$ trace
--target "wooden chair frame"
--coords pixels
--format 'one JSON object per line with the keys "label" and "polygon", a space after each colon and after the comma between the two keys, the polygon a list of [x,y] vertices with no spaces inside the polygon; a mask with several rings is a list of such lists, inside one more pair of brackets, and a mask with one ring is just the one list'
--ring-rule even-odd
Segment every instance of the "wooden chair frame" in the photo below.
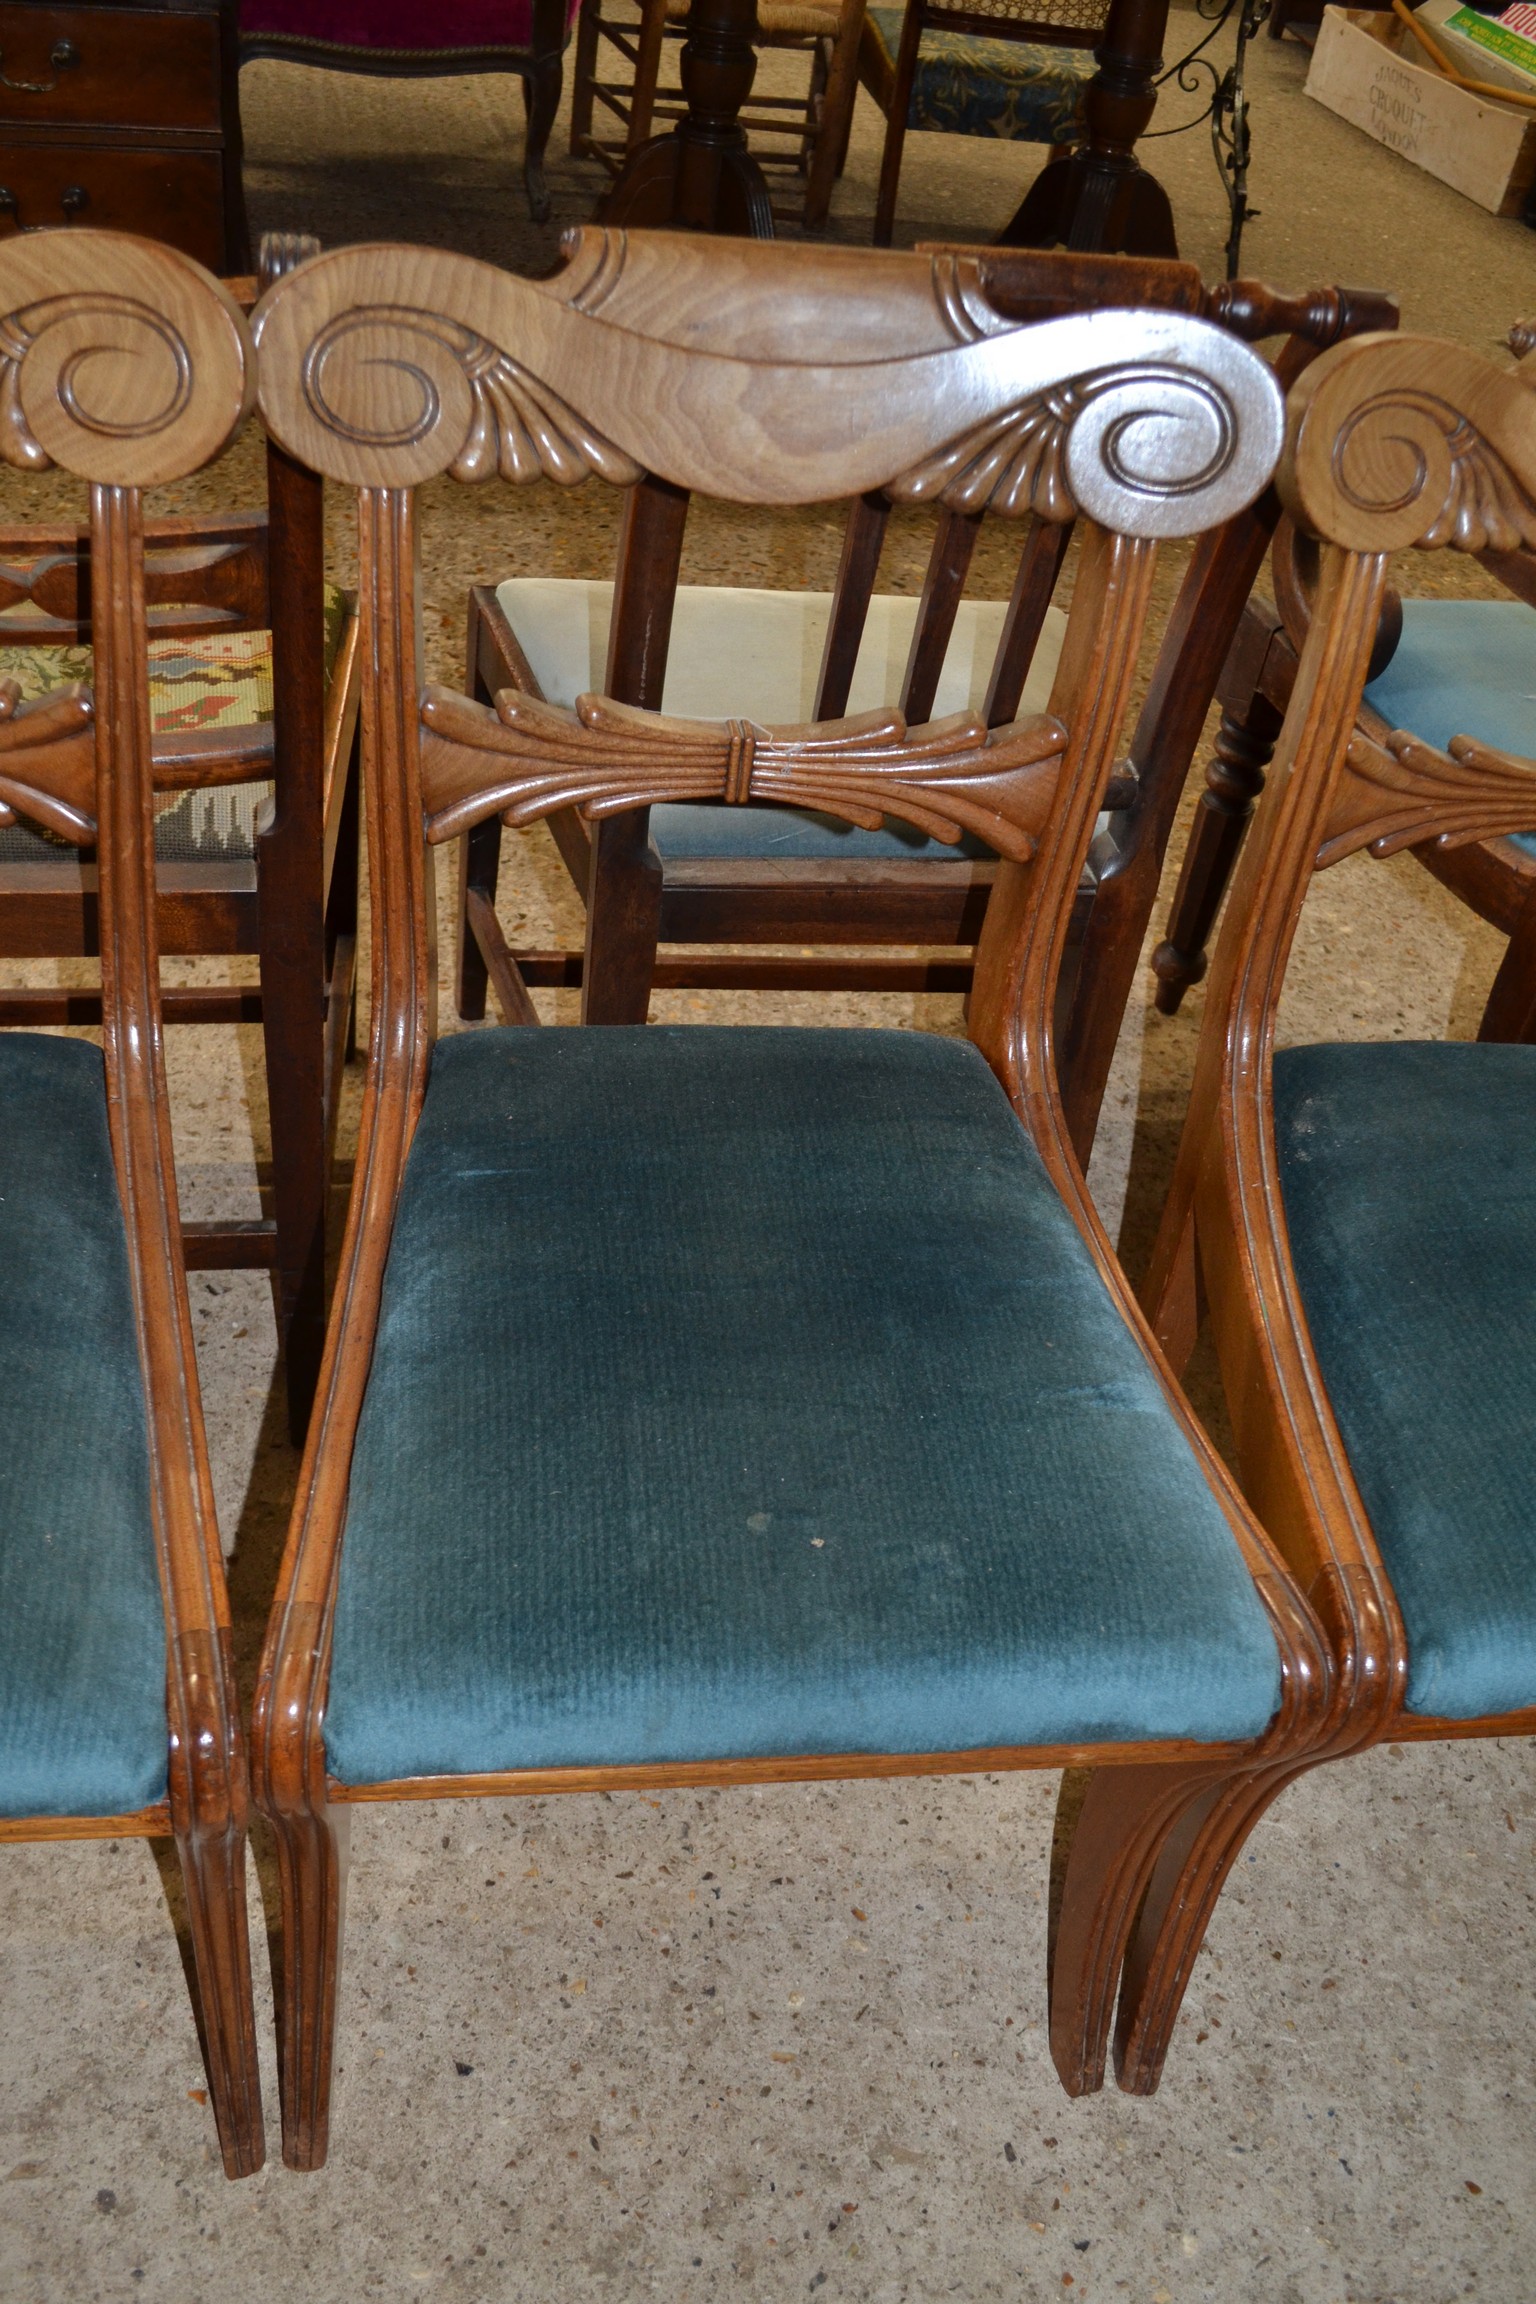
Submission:
{"label": "wooden chair frame", "polygon": [[[494,913],[502,827],[493,819],[465,837],[461,854],[456,992],[461,1017],[483,1018],[490,985],[509,1021],[527,1020],[529,987],[581,987],[586,1022],[643,1023],[652,988],[967,991],[995,866],[968,861],[684,860],[664,867],[649,841],[636,837],[632,863],[609,839],[600,867],[577,810],[553,815],[550,828],[589,912],[586,953],[510,950]],[[1129,748],[1128,769],[1109,788],[1110,825],[1094,844],[1070,933],[1072,961],[1063,979],[1057,1058],[1075,1147],[1086,1162],[1178,805],[1220,671],[1280,513],[1272,489],[1196,545]],[[986,325],[1031,322],[1114,304],[1197,314],[1249,342],[1285,334],[1275,373],[1287,385],[1324,346],[1363,329],[1395,326],[1395,305],[1379,294],[1334,288],[1291,299],[1246,280],[1205,288],[1195,267],[1166,261],[1014,251],[925,250],[937,267],[962,256],[973,263]],[[668,632],[646,613],[650,594],[675,582],[688,501],[664,482],[643,482],[629,501],[619,549],[606,690],[621,701],[656,708],[662,699]],[[1071,535],[1071,506],[1059,503],[1025,513],[1019,564],[985,718],[997,726],[1013,717]],[[986,506],[942,509],[930,555],[899,706],[909,723],[929,716]],[[815,708],[819,720],[844,711],[892,505],[884,491],[867,491],[849,509]],[[539,694],[533,672],[491,588],[477,585],[470,592],[466,692],[487,704],[504,688]],[[696,943],[823,946],[791,957],[679,952]],[[911,955],[850,957],[850,946],[913,946]]]}
{"label": "wooden chair frame", "polygon": [[[254,1784],[277,1837],[284,1899],[282,2068],[286,2159],[299,2168],[324,2160],[337,1985],[344,1820],[352,1801],[1105,1763],[1074,1840],[1051,1977],[1053,2053],[1069,2090],[1100,2086],[1124,1943],[1150,1883],[1170,1953],[1157,2048],[1132,2061],[1130,2085],[1151,2089],[1200,1929],[1158,1861],[1217,1786],[1293,1765],[1330,1719],[1331,1669],[1305,1604],[1158,1360],[1085,1187],[1055,1085],[1051,1048],[1056,981],[1081,870],[1113,763],[1149,596],[1157,532],[1213,525],[1264,484],[1279,399],[1263,363],[1196,319],[1146,314],[1067,320],[982,341],[954,324],[952,291],[975,294],[975,262],[864,255],[866,304],[852,328],[842,259],[801,247],[589,231],[565,274],[533,284],[463,258],[405,249],[335,251],[280,281],[256,313],[264,420],[293,456],[358,489],[365,644],[364,763],[373,910],[372,1043],[353,1197],[321,1386],[260,1675],[253,1728]],[[1283,1697],[1271,1727],[1252,1746],[1157,1745],[753,1759],[342,1784],[327,1775],[323,1730],[337,1571],[351,1464],[401,1180],[425,1089],[433,1033],[429,846],[493,816],[524,823],[577,804],[600,842],[652,799],[799,799],[863,819],[893,809],[925,826],[983,826],[1003,857],[986,918],[971,1009],[972,1033],[1007,1091],[1224,1508],[1276,1635]],[[1030,438],[1043,396],[1092,368],[1091,409],[1168,407],[1192,371],[1229,411],[1232,460],[1158,495],[1073,432],[1082,410],[1061,417],[1046,458],[1085,512],[1084,563],[1050,715],[991,732],[965,716],[910,732],[897,714],[778,730],[668,721],[593,697],[574,714],[511,695],[494,711],[418,683],[414,487],[435,474],[657,482],[771,503],[920,489],[927,475],[964,473],[1005,422]],[[823,436],[807,434],[806,398],[827,375],[806,363],[805,346],[838,348]],[[699,335],[733,310],[737,356]]]}
{"label": "wooden chair frame", "polygon": [[0,691],[0,797],[96,853],[108,1118],[123,1214],[148,1425],[151,1505],[167,1632],[168,1799],[133,1815],[0,1820],[0,1840],[174,1835],[185,1880],[211,2095],[227,2174],[248,2175],[262,2164],[263,2138],[245,1900],[246,1766],[179,1225],[162,1041],[152,807],[156,777],[150,735],[146,657],[148,617],[142,490],[198,471],[240,427],[254,392],[254,361],[242,314],[222,288],[187,257],[136,237],[69,228],[0,242],[0,338],[9,375],[0,457],[25,470],[58,464],[91,484],[90,545],[96,592],[94,699],[76,689],[18,714],[15,685]]}
{"label": "wooden chair frame", "polygon": [[531,221],[546,223],[551,206],[543,164],[548,141],[559,107],[568,34],[566,0],[532,0],[531,36],[527,47],[505,45],[381,48],[272,31],[246,32],[239,41],[239,62],[268,59],[338,71],[393,78],[431,78],[500,73],[516,75],[521,79],[526,123],[524,181]]}
{"label": "wooden chair frame", "polygon": [[[640,23],[604,16],[601,0],[583,0],[577,20],[570,139],[572,156],[596,159],[616,177],[628,157],[657,130],[688,115],[683,87],[659,84],[667,42],[679,44],[687,38],[687,22],[667,20],[666,0],[645,0]],[[865,0],[842,0],[822,32],[781,31],[759,19],[756,46],[804,52],[812,61],[808,98],[750,95],[736,117],[746,134],[791,140],[785,148],[756,151],[761,167],[797,169],[806,179],[799,210],[774,208],[774,215],[818,231],[826,226],[834,186],[845,164],[860,70],[860,46]],[[628,65],[632,79],[626,84],[599,78],[604,43]],[[593,121],[599,104],[623,129],[622,139],[597,135]]]}
{"label": "wooden chair frame", "polygon": [[[1245,1493],[1326,1627],[1335,1663],[1336,1753],[1383,1741],[1534,1733],[1536,1708],[1488,1720],[1441,1720],[1408,1714],[1406,1634],[1316,1359],[1294,1269],[1279,1178],[1270,1088],[1277,1009],[1299,914],[1314,873],[1364,848],[1380,856],[1435,846],[1441,858],[1536,822],[1533,765],[1458,740],[1454,760],[1409,737],[1384,743],[1360,729],[1360,702],[1382,613],[1390,554],[1415,547],[1508,552],[1536,545],[1536,468],[1529,383],[1450,343],[1375,335],[1333,349],[1293,389],[1279,485],[1289,512],[1323,546],[1318,593],[1262,807],[1243,851],[1207,994],[1195,1080],[1177,1165],[1144,1297],[1172,1367],[1184,1366],[1206,1310],[1224,1381]],[[1269,1781],[1224,1788],[1190,1851],[1191,1894],[1212,1899],[1258,1815],[1295,1771],[1282,1769]],[[1156,1992],[1156,1949],[1133,1945],[1128,1968],[1136,1993]]]}
{"label": "wooden chair frame", "polygon": [[[1207,973],[1207,943],[1257,802],[1292,693],[1312,616],[1316,581],[1316,545],[1287,522],[1276,533],[1272,564],[1276,606],[1256,595],[1247,605],[1219,685],[1222,719],[1165,935],[1154,956],[1159,1011],[1176,1014],[1186,991]],[[1536,1039],[1536,859],[1507,837],[1448,849],[1434,842],[1415,852],[1425,868],[1511,941],[1485,1007],[1478,1037],[1492,1042]],[[1536,552],[1488,547],[1474,556],[1518,598],[1536,607]],[[1389,586],[1368,668],[1368,682],[1386,669],[1402,629],[1401,601]],[[1362,700],[1358,721],[1362,735],[1379,746],[1392,733],[1383,717]]]}
{"label": "wooden chair frame", "polygon": [[[186,1223],[183,1249],[190,1269],[264,1268],[271,1272],[285,1359],[291,1437],[302,1440],[318,1375],[325,1325],[326,1222],[342,1067],[349,1045],[356,957],[358,844],[356,745],[360,683],[357,617],[350,615],[329,682],[323,661],[324,593],[323,482],[269,444],[266,513],[160,519],[146,524],[145,584],[150,638],[271,629],[275,717],[270,724],[154,738],[154,773],[157,792],[273,780],[274,804],[249,860],[160,863],[157,941],[163,954],[257,953],[260,987],[164,988],[160,1005],[164,1022],[263,1024],[272,1144],[272,1219]],[[0,632],[7,644],[57,646],[94,638],[93,532],[68,525],[0,528],[0,597],[12,610]],[[56,862],[0,863],[0,955],[23,958],[95,954],[101,943],[96,863],[63,853]],[[102,1021],[101,995],[78,990],[0,989],[0,1024],[93,1024]],[[270,235],[262,250],[266,282],[319,243]],[[237,301],[254,302],[256,283],[233,283]],[[29,571],[4,565],[12,556],[34,562]]]}

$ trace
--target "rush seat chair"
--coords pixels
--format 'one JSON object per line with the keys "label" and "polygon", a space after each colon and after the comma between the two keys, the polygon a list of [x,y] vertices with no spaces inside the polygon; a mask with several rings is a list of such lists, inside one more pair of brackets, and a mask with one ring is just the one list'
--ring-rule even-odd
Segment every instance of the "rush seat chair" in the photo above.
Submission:
{"label": "rush seat chair", "polygon": [[26,706],[14,681],[0,681],[0,802],[7,825],[22,816],[98,857],[103,1047],[38,1032],[0,1032],[0,1351],[8,1434],[0,1476],[0,1840],[173,1835],[185,1884],[211,2097],[226,2173],[246,2176],[262,2164],[263,2142],[245,1897],[247,1774],[185,1276],[161,1041],[143,491],[200,470],[240,427],[255,385],[243,316],[218,283],[180,253],[128,236],[69,228],[0,242],[0,341],[7,375],[0,457],[23,473],[57,465],[91,484],[90,538],[95,594],[93,692],[76,686]]}
{"label": "rush seat chair", "polygon": [[[254,1783],[277,1837],[283,1892],[284,2154],[301,2168],[325,2158],[340,1946],[341,1826],[353,1801],[1112,1762],[1076,1833],[1051,1975],[1054,2055],[1070,2090],[1099,2086],[1124,1940],[1158,1856],[1206,1785],[1309,1748],[1330,1679],[1310,1613],[1165,1374],[1087,1195],[1054,1085],[1050,1023],[1068,920],[1120,739],[1159,537],[1214,527],[1265,487],[1280,438],[1281,399],[1268,365],[1220,331],[1182,315],[1107,312],[983,335],[962,328],[927,258],[866,255],[862,301],[820,250],[632,233],[540,284],[405,247],[335,252],[289,274],[256,312],[264,419],[290,453],[359,491],[373,973],[371,1053],[356,1180],[323,1377],[258,1686]],[[914,726],[889,709],[782,727],[680,720],[585,695],[569,710],[511,693],[494,710],[420,683],[414,489],[440,473],[666,485],[765,504],[823,501],[1018,467],[1035,454],[1083,516],[1083,558],[1048,708],[991,728],[969,711]],[[852,1029],[508,1028],[431,1041],[429,851],[477,822],[580,808],[596,837],[644,804],[813,807],[870,827],[889,814],[950,845],[975,832],[1002,857],[982,932],[969,1040]],[[737,346],[699,336],[727,308]]]}

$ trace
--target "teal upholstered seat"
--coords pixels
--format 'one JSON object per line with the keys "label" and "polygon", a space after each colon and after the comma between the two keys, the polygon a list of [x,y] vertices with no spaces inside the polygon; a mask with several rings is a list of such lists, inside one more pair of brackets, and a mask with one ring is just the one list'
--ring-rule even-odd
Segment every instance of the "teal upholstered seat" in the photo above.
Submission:
{"label": "teal upholstered seat", "polygon": [[1285,1208],[1302,1295],[1324,1378],[1384,1560],[1402,1606],[1410,1649],[1409,1709],[1418,1714],[1469,1719],[1536,1703],[1536,1419],[1531,1402],[1536,1360],[1536,1046],[1396,1043],[1296,1048],[1276,1058],[1274,1094]]}
{"label": "teal upholstered seat", "polygon": [[166,1796],[165,1627],[150,1520],[146,1427],[121,1214],[108,1134],[102,1056],[96,1047],[40,1034],[0,1034],[0,1394],[6,1409],[5,1447],[0,1452],[0,1816],[111,1815],[135,1811]]}
{"label": "teal upholstered seat", "polygon": [[1248,1738],[1264,1729],[1279,1695],[1276,1645],[1223,1514],[1007,1100],[970,1044],[893,1031],[656,1028],[492,1030],[439,1043],[397,1220],[370,1383],[352,1467],[325,1735],[329,1765],[344,1782],[535,1766],[1171,1737]]}
{"label": "teal upholstered seat", "polygon": [[[1410,600],[1403,602],[1403,635],[1389,665],[1365,690],[1366,702],[1394,728],[1406,729],[1443,751],[1453,735],[1468,735],[1526,758],[1536,758],[1536,610],[1516,601]],[[1536,856],[1536,834],[1520,834],[1517,844]]]}
{"label": "teal upholstered seat", "polygon": [[[908,129],[979,135],[1054,145],[1072,142],[1081,132],[1083,96],[1096,67],[1090,50],[924,27],[906,123]],[[869,32],[893,74],[904,20],[902,8],[871,7],[866,15]]]}

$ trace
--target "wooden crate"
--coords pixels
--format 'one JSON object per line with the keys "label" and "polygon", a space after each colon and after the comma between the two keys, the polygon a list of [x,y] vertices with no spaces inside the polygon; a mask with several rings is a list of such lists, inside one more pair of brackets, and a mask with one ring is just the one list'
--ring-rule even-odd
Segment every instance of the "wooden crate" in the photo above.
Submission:
{"label": "wooden crate", "polygon": [[1325,9],[1306,85],[1306,93],[1377,141],[1498,216],[1517,216],[1536,177],[1536,115],[1466,93],[1425,63],[1409,29],[1394,16],[1330,6]]}

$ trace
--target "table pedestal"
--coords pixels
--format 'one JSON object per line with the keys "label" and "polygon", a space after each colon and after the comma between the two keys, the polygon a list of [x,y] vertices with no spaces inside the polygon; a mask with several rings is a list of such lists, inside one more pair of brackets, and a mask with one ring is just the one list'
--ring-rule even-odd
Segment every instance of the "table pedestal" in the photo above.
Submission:
{"label": "table pedestal", "polygon": [[752,87],[756,68],[756,0],[692,0],[679,71],[689,112],[672,130],[647,140],[628,157],[613,187],[598,206],[598,220],[613,225],[686,229],[768,239],[774,235],[769,197],[763,173],[751,153],[737,116]]}
{"label": "table pedestal", "polygon": [[1170,203],[1164,189],[1136,158],[1134,146],[1153,116],[1169,0],[1113,0],[1103,36],[1095,52],[1098,69],[1085,94],[1085,142],[1071,152],[1049,162],[998,239],[999,245],[1163,257],[1178,256]]}

